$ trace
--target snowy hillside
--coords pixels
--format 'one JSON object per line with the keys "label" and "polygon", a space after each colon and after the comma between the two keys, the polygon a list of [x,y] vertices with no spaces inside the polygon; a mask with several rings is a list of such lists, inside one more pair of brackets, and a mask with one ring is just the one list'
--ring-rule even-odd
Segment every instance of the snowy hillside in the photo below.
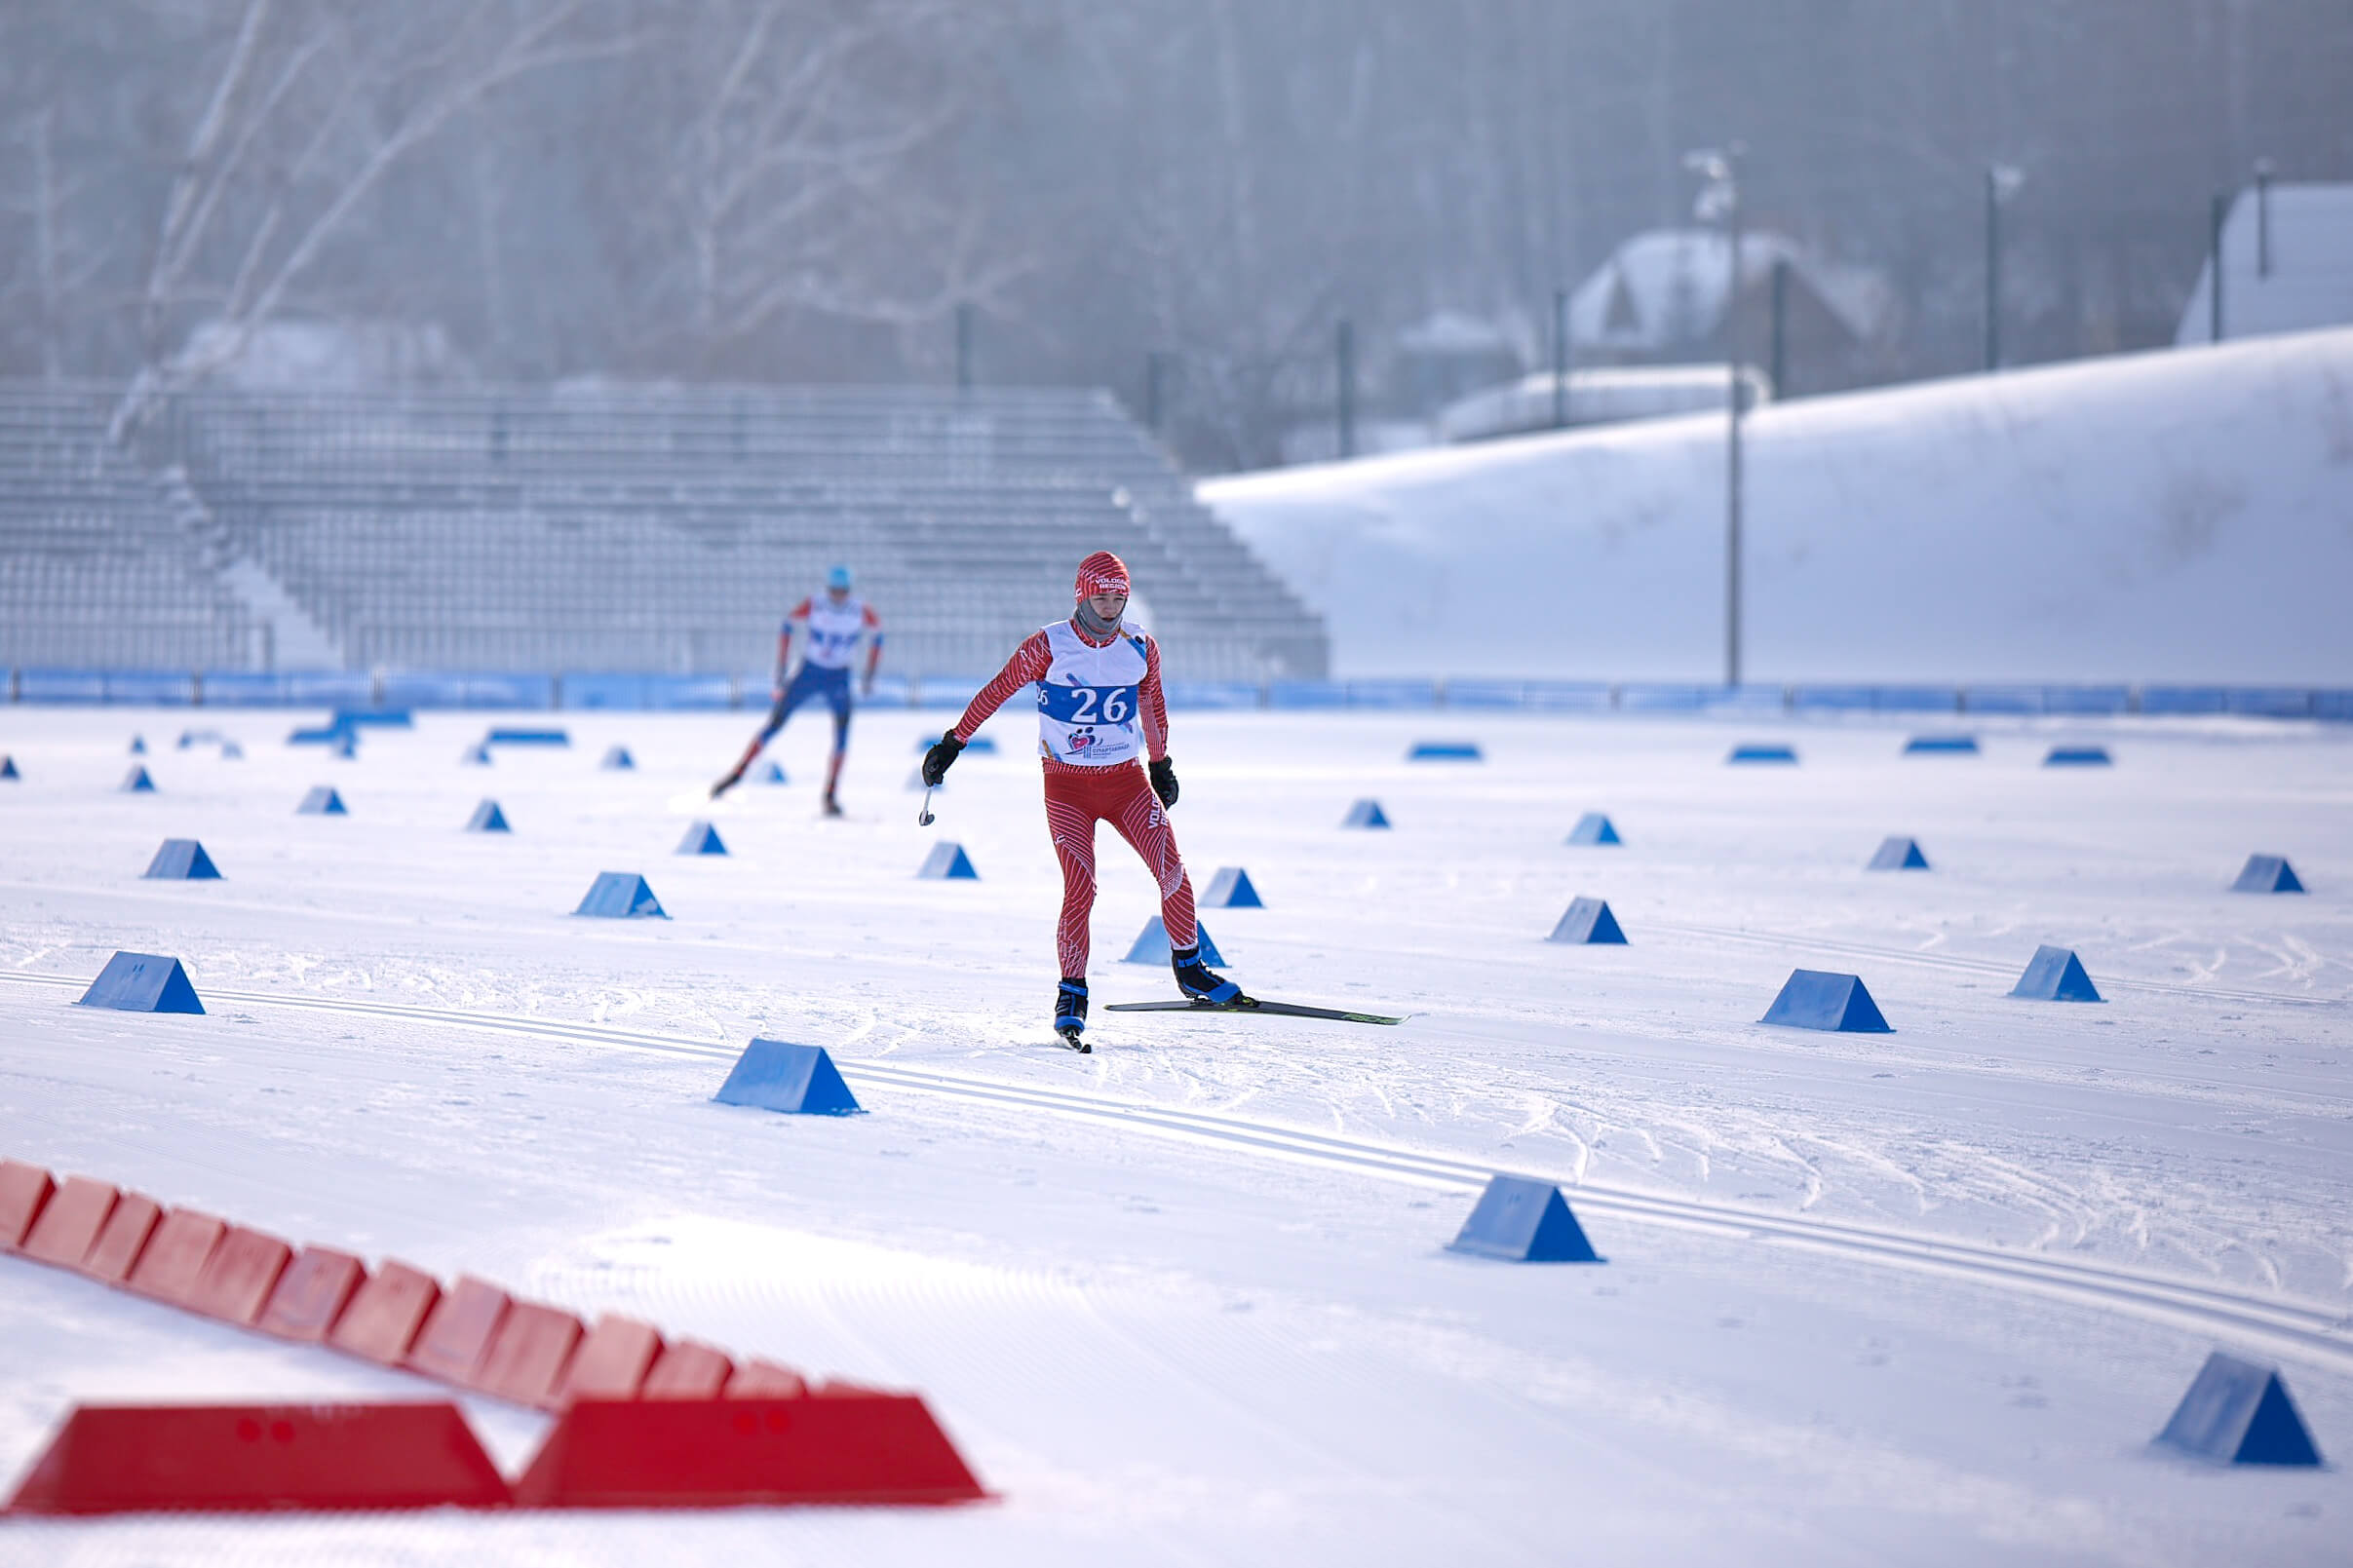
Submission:
{"label": "snowy hillside", "polygon": [[[614,1312],[813,1373],[920,1391],[998,1501],[967,1508],[0,1521],[0,1560],[25,1568],[176,1563],[1252,1565],[1675,1564],[1809,1568],[2342,1563],[2353,1460],[2353,732],[2243,720],[1982,721],[1982,756],[1907,757],[1887,722],[1452,716],[1485,763],[1408,763],[1428,719],[1393,714],[1176,714],[1177,831],[1196,873],[1246,866],[1266,906],[1205,914],[1237,977],[1269,996],[1410,1013],[1401,1027],[1099,1012],[1102,1003],[1170,995],[1168,972],[1117,961],[1153,906],[1149,878],[1105,831],[1095,933],[1096,1054],[1071,1054],[1050,1033],[1056,873],[1019,724],[959,764],[924,831],[906,784],[924,716],[862,713],[836,822],[816,816],[824,725],[781,737],[791,784],[699,798],[744,739],[745,715],[565,714],[574,744],[459,765],[483,718],[430,714],[341,760],[281,744],[289,716],[208,711],[247,757],[169,747],[188,712],[10,708],[0,734],[23,776],[0,791],[0,1154],[108,1179],[290,1238],[483,1278],[580,1314]],[[74,1401],[438,1395],[434,1384],[197,1318],[20,1258],[0,1257],[0,1487],[12,1486]],[[2215,1348],[2279,1365],[2333,1470],[2222,1472],[2147,1446]],[[1445,1251],[1490,1171],[1562,1181],[1604,1265],[1506,1265]],[[710,1101],[753,1034],[827,1046],[870,1115],[806,1119]],[[1794,967],[1859,973],[1896,1032],[1835,1035],[1756,1023]],[[150,1016],[70,1005],[115,948],[182,957],[208,1013]],[[2076,947],[2107,1002],[2029,1003],[2005,994],[2039,942]],[[642,870],[673,918],[598,921],[567,913],[599,870]],[[1607,898],[1629,945],[1562,946],[1543,939],[1574,895]],[[547,1417],[469,1397],[486,1443],[511,1468],[539,1441]],[[201,838],[222,881],[141,880],[165,835]],[[2289,855],[2307,896],[2224,891],[2253,851]],[[943,837],[966,846],[980,881],[917,881],[914,868]],[[1931,870],[1865,870],[1885,833],[1916,834]],[[2105,743],[2113,769],[2042,767],[2059,739]],[[1726,767],[1729,745],[1792,742],[1797,767]],[[708,814],[730,854],[675,855],[685,817]],[[1623,845],[1563,844],[1581,811],[1610,812]],[[158,793],[116,792],[139,728]],[[332,782],[349,816],[295,816],[305,789]],[[461,830],[482,796],[501,802],[511,837]],[[1362,795],[1386,806],[1389,832],[1338,825]],[[597,769],[617,742],[637,771]]]}
{"label": "snowy hillside", "polygon": [[[2353,674],[2353,328],[1774,404],[1748,421],[1747,677],[1758,680],[2160,680],[2347,684]],[[1712,415],[1211,480],[1199,493],[1329,621],[1335,673],[1708,679],[1721,674],[1725,420]]]}

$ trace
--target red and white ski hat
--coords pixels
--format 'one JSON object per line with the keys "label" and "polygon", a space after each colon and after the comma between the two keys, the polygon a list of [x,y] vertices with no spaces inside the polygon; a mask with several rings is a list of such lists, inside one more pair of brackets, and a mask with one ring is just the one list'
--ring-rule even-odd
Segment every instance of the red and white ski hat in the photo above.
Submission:
{"label": "red and white ski hat", "polygon": [[1075,583],[1075,599],[1083,600],[1099,593],[1115,593],[1125,596],[1131,593],[1128,569],[1119,556],[1107,551],[1098,551],[1085,558],[1078,567]]}

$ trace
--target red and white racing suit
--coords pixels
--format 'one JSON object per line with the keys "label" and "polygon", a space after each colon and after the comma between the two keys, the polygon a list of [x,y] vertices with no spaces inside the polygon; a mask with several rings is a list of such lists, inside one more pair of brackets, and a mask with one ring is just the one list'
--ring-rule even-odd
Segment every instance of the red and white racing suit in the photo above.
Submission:
{"label": "red and white racing suit", "polygon": [[959,741],[969,741],[981,725],[1022,686],[1037,685],[1045,811],[1065,886],[1057,938],[1062,976],[1085,977],[1090,948],[1089,921],[1096,893],[1094,848],[1096,822],[1106,821],[1134,848],[1158,882],[1167,936],[1174,949],[1191,948],[1197,939],[1195,896],[1168,821],[1140,762],[1145,754],[1155,761],[1167,755],[1167,722],[1159,648],[1148,634],[1121,629],[1098,644],[1067,620],[1045,628],[1025,640],[994,678],[973,699],[951,730]]}

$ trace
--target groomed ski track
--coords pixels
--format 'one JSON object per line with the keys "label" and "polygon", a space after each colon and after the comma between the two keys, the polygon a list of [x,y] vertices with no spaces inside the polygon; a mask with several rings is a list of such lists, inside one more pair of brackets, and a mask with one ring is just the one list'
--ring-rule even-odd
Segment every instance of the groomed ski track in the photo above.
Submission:
{"label": "groomed ski track", "polygon": [[[1811,1220],[1595,1185],[1576,1185],[1557,1171],[1523,1171],[1563,1181],[1576,1208],[1642,1223],[1667,1224],[1734,1240],[1819,1248],[1885,1267],[1957,1278],[2142,1318],[2238,1341],[2252,1352],[2293,1357],[2353,1375],[2353,1318],[2334,1309],[2217,1287],[2204,1287],[2136,1273],[1843,1223]],[[866,1061],[843,1064],[854,1090],[869,1081],[912,1091],[983,1100],[1059,1116],[1088,1119],[1170,1138],[1215,1142],[1281,1159],[1310,1162],[1398,1179],[1476,1191],[1495,1169],[1435,1153],[1239,1118]],[[223,1004],[297,1009],[352,1016],[386,1016],[433,1024],[731,1063],[742,1048],[589,1024],[392,1004],[221,989],[212,994]],[[67,976],[0,973],[0,980],[80,990],[89,982]]]}

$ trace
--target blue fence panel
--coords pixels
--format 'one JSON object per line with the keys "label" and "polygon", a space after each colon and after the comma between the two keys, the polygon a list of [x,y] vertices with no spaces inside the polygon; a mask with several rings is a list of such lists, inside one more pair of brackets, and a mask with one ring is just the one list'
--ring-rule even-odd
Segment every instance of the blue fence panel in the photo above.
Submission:
{"label": "blue fence panel", "polygon": [[2043,693],[2044,711],[2048,713],[2079,715],[2113,715],[2128,712],[2132,700],[2131,688],[2124,686],[2045,686]]}
{"label": "blue fence panel", "polygon": [[366,671],[289,671],[282,676],[287,703],[290,706],[302,706],[366,708],[373,704],[374,680]]}
{"label": "blue fence panel", "polygon": [[[907,708],[913,706],[910,679],[903,674],[883,673],[876,675],[870,695],[861,700],[878,707]],[[763,684],[743,692],[737,700],[747,706],[754,699],[763,706],[769,701],[769,688]]]}
{"label": "blue fence panel", "polygon": [[1443,706],[1451,708],[1480,709],[1518,709],[1527,706],[1525,683],[1518,680],[1451,679],[1443,682],[1441,695]]}
{"label": "blue fence panel", "polygon": [[283,707],[289,702],[285,675],[274,671],[209,671],[202,674],[202,693],[205,706],[239,707]]}
{"label": "blue fence panel", "polygon": [[1268,684],[1266,701],[1269,708],[1283,709],[1334,708],[1346,706],[1346,689],[1341,683],[1327,681],[1276,680]]}
{"label": "blue fence panel", "polygon": [[1653,683],[1630,683],[1620,687],[1619,708],[1627,711],[1698,711],[1708,705],[1717,688],[1692,685]]}
{"label": "blue fence panel", "polygon": [[105,677],[103,671],[84,669],[27,669],[17,671],[16,683],[18,700],[25,703],[100,704],[105,701]]}
{"label": "blue fence panel", "polygon": [[[1521,684],[1522,706],[1530,710],[1551,711],[1608,711],[1616,706],[1615,690],[1608,683],[1596,682],[1528,681]],[[1448,686],[1449,702],[1454,688]]]}
{"label": "blue fence panel", "polygon": [[2353,720],[2353,689],[2318,690],[2313,695],[2312,712],[2314,717],[2333,720]]}
{"label": "blue fence panel", "polygon": [[196,696],[194,676],[191,672],[130,670],[104,671],[104,701],[109,703],[173,706],[187,706],[194,702]]}
{"label": "blue fence panel", "polygon": [[640,674],[565,672],[560,678],[561,705],[566,709],[642,709],[649,706],[648,677]]}
{"label": "blue fence panel", "polygon": [[2300,718],[2312,716],[2315,693],[2305,688],[2242,688],[2232,690],[2228,695],[2229,711],[2236,714],[2284,718]]}
{"label": "blue fence panel", "polygon": [[1256,682],[1227,681],[1173,681],[1166,684],[1166,699],[1172,708],[1191,709],[1253,709],[1260,708],[1264,693]]}
{"label": "blue fence panel", "polygon": [[2218,713],[2227,710],[2229,696],[2227,689],[2220,687],[2151,686],[2142,689],[2140,696],[2140,709],[2144,714],[2195,714]]}
{"label": "blue fence panel", "polygon": [[1949,686],[1900,685],[1877,687],[1877,710],[1888,712],[1951,712],[1957,710],[1959,704],[1959,691]]}
{"label": "blue fence panel", "polygon": [[2043,688],[2036,686],[1972,686],[1962,690],[1962,710],[1975,713],[2001,713],[2037,714],[2043,711]]}
{"label": "blue fence panel", "polygon": [[1879,706],[1880,690],[1874,687],[1861,686],[1803,686],[1793,689],[1788,706],[1793,709],[1802,711],[1874,711]]}
{"label": "blue fence panel", "polygon": [[1788,691],[1780,685],[1745,684],[1738,687],[1705,687],[1704,707],[1707,711],[1756,714],[1776,714],[1786,712],[1788,705]]}
{"label": "blue fence panel", "polygon": [[1438,706],[1438,686],[1434,681],[1391,680],[1352,680],[1345,683],[1346,701],[1350,708],[1392,709],[1428,709]]}

